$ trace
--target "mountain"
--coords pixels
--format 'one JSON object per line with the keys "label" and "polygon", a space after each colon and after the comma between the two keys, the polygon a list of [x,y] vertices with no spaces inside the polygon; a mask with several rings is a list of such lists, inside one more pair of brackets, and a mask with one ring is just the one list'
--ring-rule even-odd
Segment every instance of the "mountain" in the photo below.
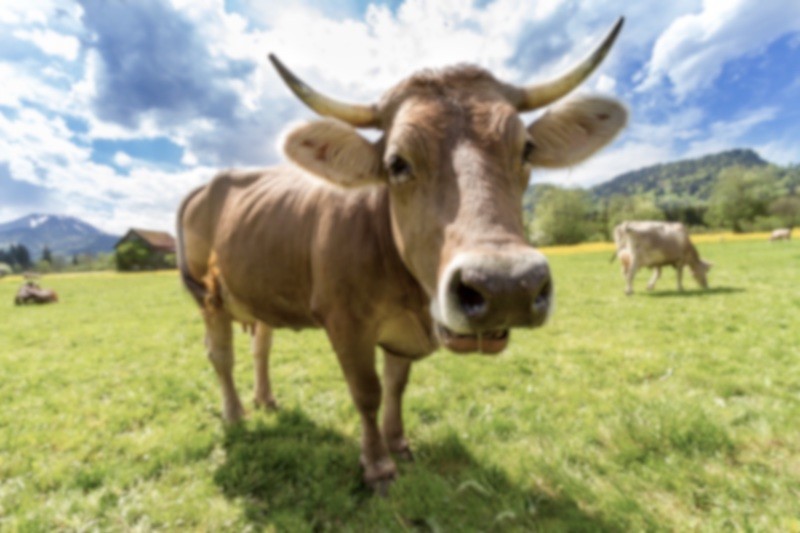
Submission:
{"label": "mountain", "polygon": [[83,253],[95,254],[101,252],[107,253],[113,251],[113,247],[119,237],[105,233],[78,218],[61,215],[33,214],[5,223],[0,223],[0,249],[8,248],[11,244],[23,244],[29,251],[32,257],[38,259],[44,247],[48,247],[54,255],[70,256],[74,254]]}
{"label": "mountain", "polygon": [[605,199],[613,195],[629,196],[642,194],[651,195],[658,205],[679,203],[689,205],[708,200],[720,171],[730,166],[740,166],[749,168],[769,166],[768,162],[762,159],[755,151],[748,149],[737,149],[697,158],[656,165],[623,174],[592,188],[591,191],[596,198]]}

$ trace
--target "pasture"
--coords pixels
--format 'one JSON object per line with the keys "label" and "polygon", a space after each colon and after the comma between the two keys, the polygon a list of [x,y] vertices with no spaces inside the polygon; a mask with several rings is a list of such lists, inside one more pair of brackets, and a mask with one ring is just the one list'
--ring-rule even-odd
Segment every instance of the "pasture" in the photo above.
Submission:
{"label": "pasture", "polygon": [[[700,292],[687,272],[686,293],[675,293],[675,273],[667,268],[654,293],[644,293],[648,271],[639,272],[633,297],[625,297],[619,264],[608,265],[609,252],[551,253],[557,310],[548,325],[539,331],[514,331],[509,349],[498,357],[460,356],[441,351],[414,366],[405,404],[406,427],[417,461],[400,464],[401,475],[386,499],[374,497],[360,484],[358,464],[359,421],[326,338],[321,331],[277,332],[273,349],[272,380],[281,409],[277,414],[251,410],[245,424],[227,431],[221,426],[219,387],[204,354],[201,318],[173,272],[123,275],[107,273],[44,277],[41,284],[59,291],[60,304],[14,309],[12,302],[20,278],[0,279],[0,529],[8,531],[98,530],[181,530],[592,531],[800,531],[800,243],[716,242],[707,239],[698,246],[703,257],[715,263],[708,292]],[[244,401],[252,395],[252,367],[246,334],[237,334],[237,381]]]}

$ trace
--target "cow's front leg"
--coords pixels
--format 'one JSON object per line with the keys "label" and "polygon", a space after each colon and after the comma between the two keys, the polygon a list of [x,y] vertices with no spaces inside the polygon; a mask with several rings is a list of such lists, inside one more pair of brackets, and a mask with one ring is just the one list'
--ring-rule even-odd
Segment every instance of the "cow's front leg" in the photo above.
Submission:
{"label": "cow's front leg", "polygon": [[233,376],[234,356],[231,319],[227,314],[221,311],[214,310],[203,313],[206,326],[206,337],[207,355],[215,370],[220,384],[223,402],[222,409],[223,420],[227,423],[236,423],[243,417],[244,412],[236,390]]}
{"label": "cow's front leg", "polygon": [[409,378],[411,366],[411,360],[394,355],[384,349],[384,393],[383,432],[384,438],[390,451],[405,460],[413,460],[413,455],[410,447],[405,437],[402,415],[402,398]]}
{"label": "cow's front leg", "polygon": [[396,475],[396,466],[389,453],[377,423],[377,417],[380,406],[382,393],[380,381],[375,368],[375,343],[360,340],[355,342],[334,342],[334,347],[347,382],[352,398],[361,418],[362,428],[361,451],[360,462],[364,470],[363,477],[366,484],[381,494],[385,494]]}
{"label": "cow's front leg", "polygon": [[648,283],[647,288],[648,291],[653,291],[655,284],[659,279],[661,275],[661,266],[656,266],[658,267],[654,267],[652,276]]}
{"label": "cow's front leg", "polygon": [[679,291],[683,291],[682,279],[683,273],[683,265],[678,265],[674,268],[676,268],[677,284],[677,290]]}
{"label": "cow's front leg", "polygon": [[273,331],[271,327],[261,322],[257,322],[254,329],[251,344],[251,348],[254,359],[255,385],[254,398],[254,405],[261,408],[276,409],[277,403],[272,393],[269,372],[269,359],[272,342],[272,335]]}
{"label": "cow's front leg", "polygon": [[635,276],[638,266],[635,260],[631,262],[631,263],[626,273],[625,280],[626,278],[626,288],[625,293],[630,296],[633,292],[633,280]]}

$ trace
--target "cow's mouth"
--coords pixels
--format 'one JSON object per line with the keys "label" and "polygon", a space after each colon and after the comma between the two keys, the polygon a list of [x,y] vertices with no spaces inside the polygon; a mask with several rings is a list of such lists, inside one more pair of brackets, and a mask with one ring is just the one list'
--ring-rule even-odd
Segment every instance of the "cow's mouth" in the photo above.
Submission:
{"label": "cow's mouth", "polygon": [[440,340],[443,345],[450,350],[457,353],[470,353],[477,352],[490,355],[499,353],[507,346],[510,334],[508,329],[496,330],[465,334],[454,332],[441,324],[437,324],[437,332]]}

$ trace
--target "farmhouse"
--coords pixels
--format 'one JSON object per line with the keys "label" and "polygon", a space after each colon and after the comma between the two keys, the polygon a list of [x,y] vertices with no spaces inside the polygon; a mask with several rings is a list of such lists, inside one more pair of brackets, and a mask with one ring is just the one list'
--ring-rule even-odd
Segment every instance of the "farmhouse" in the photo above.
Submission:
{"label": "farmhouse", "polygon": [[118,270],[148,270],[162,268],[172,268],[175,264],[176,241],[168,232],[131,228],[115,245],[116,261]]}

